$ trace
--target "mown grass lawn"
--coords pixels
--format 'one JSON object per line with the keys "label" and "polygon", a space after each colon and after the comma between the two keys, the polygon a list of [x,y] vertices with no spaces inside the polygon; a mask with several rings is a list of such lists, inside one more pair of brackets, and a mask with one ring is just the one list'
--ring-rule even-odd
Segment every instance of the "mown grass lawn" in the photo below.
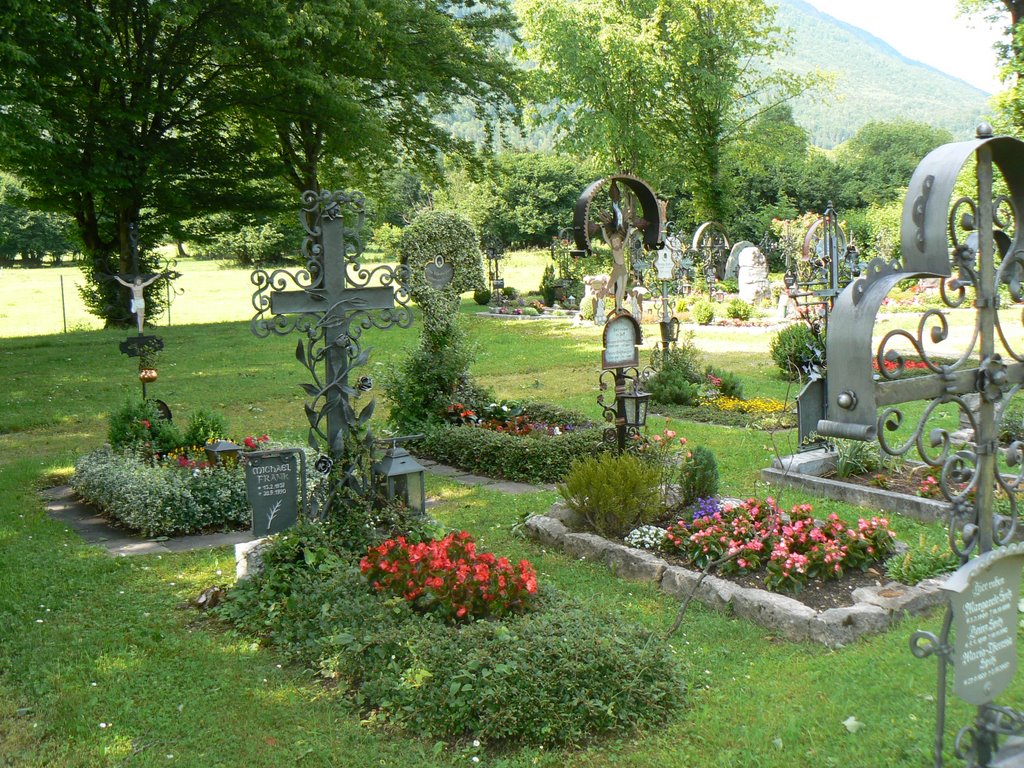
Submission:
{"label": "mown grass lawn", "polygon": [[[38,490],[66,478],[75,457],[102,444],[108,411],[139,391],[133,364],[116,350],[124,331],[93,330],[53,335],[8,334],[11,319],[33,308],[7,306],[0,355],[0,766],[397,766],[469,766],[469,751],[441,747],[364,723],[342,692],[321,685],[313,675],[198,614],[186,604],[209,584],[232,582],[233,554],[227,550],[112,560],[46,516]],[[789,768],[929,765],[934,719],[935,663],[912,658],[907,643],[915,629],[939,630],[940,616],[909,620],[890,632],[836,651],[782,641],[771,632],[694,605],[672,643],[683,653],[690,683],[683,712],[657,731],[592,744],[576,750],[528,750],[482,755],[479,765],[504,766]],[[236,435],[258,432],[300,441],[304,435],[300,370],[292,355],[296,338],[256,340],[247,329],[245,303],[217,322],[160,328],[168,347],[152,392],[182,416],[198,404],[224,411]],[[511,527],[523,514],[547,510],[554,493],[508,496],[431,477],[428,488],[442,522],[472,531],[487,548],[534,561],[541,579],[595,608],[614,608],[663,635],[675,616],[677,604],[651,588],[619,581],[592,564],[572,561],[512,535]],[[504,397],[545,399],[582,409],[595,417],[599,331],[561,323],[500,321],[467,317],[470,336],[479,348],[474,374]],[[712,446],[721,465],[725,493],[740,496],[772,493],[756,480],[775,449],[789,451],[793,435],[675,422],[672,427],[695,443]],[[776,376],[767,355],[768,333],[718,329],[697,331],[698,344],[715,364],[740,374],[748,393],[784,398],[792,386]],[[383,376],[418,339],[414,330],[368,334],[375,379]],[[819,511],[855,519],[865,511],[787,491],[782,504],[811,501]],[[892,525],[903,537],[941,537],[941,530],[896,518]],[[972,720],[970,707],[954,703],[949,714],[950,731]],[[1021,707],[1024,685],[1017,681],[999,701]],[[864,725],[853,734],[842,724],[851,716]]]}

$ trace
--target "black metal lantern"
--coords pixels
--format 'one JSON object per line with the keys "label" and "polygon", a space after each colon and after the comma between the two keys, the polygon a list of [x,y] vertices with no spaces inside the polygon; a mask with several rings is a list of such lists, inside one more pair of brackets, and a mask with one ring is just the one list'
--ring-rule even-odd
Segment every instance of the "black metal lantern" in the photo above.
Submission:
{"label": "black metal lantern", "polygon": [[621,395],[622,405],[622,410],[627,428],[643,428],[646,423],[650,394],[640,390],[638,386],[634,385],[631,390],[628,390]]}
{"label": "black metal lantern", "polygon": [[211,465],[222,465],[226,457],[233,457],[236,461],[243,447],[228,440],[220,439],[215,441],[209,442],[205,445],[205,450],[208,460]]}
{"label": "black metal lantern", "polygon": [[387,501],[399,500],[415,513],[421,515],[425,514],[426,499],[425,494],[425,468],[405,449],[397,445],[397,439],[412,439],[411,437],[393,439],[381,460],[374,465],[374,474],[385,491]]}

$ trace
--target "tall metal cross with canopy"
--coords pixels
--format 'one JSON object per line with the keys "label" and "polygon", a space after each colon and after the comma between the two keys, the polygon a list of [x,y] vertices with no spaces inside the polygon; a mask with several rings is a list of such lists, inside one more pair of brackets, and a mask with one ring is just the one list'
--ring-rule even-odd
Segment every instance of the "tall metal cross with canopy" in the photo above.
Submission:
{"label": "tall metal cross with canopy", "polygon": [[[1020,585],[1024,550],[1013,542],[1017,528],[1018,494],[1024,481],[1024,444],[1018,434],[1000,442],[1001,426],[1009,426],[1008,403],[1024,394],[1024,338],[1020,310],[1024,272],[1024,141],[992,136],[991,126],[981,125],[974,140],[942,145],[924,158],[911,178],[903,210],[901,236],[903,264],[872,260],[865,275],[848,286],[835,302],[827,339],[827,415],[817,423],[817,432],[825,437],[878,440],[884,452],[901,457],[915,451],[923,461],[940,472],[940,491],[949,505],[949,545],[963,565],[944,585],[951,597],[940,633],[916,632],[910,648],[919,659],[934,656],[939,660],[934,766],[942,767],[947,667],[953,669],[955,695],[978,707],[974,723],[958,730],[954,751],[973,768],[1000,764],[1021,743],[1003,737],[1024,735],[1024,713],[993,702],[1011,682],[1016,665],[1016,598]],[[889,291],[901,281],[920,278],[941,278],[941,295],[947,309],[965,312],[972,306],[971,325],[959,332],[946,309],[924,310],[915,329],[896,328],[884,334],[872,352],[875,317]],[[956,191],[973,160],[975,197],[955,197]],[[1010,194],[996,198],[992,183],[997,170]],[[970,425],[971,437],[958,437],[954,432],[962,418]]]}
{"label": "tall metal cross with canopy", "polygon": [[[366,426],[373,411],[373,400],[356,414],[349,399],[358,393],[347,381],[353,369],[366,363],[370,350],[361,348],[360,338],[363,331],[372,328],[410,327],[413,317],[408,294],[408,271],[405,266],[378,265],[369,270],[358,262],[363,249],[360,233],[364,218],[364,197],[359,193],[306,191],[302,197],[301,220],[307,234],[302,245],[307,267],[296,271],[255,269],[250,278],[256,289],[251,299],[256,313],[251,322],[251,331],[260,338],[297,331],[306,335],[297,343],[296,356],[311,374],[313,381],[301,385],[309,398],[304,406],[309,424],[309,445],[318,450],[322,440],[333,460],[345,457],[347,435]],[[360,482],[359,468],[348,463],[346,484]],[[368,428],[360,439],[366,447],[373,446]]]}

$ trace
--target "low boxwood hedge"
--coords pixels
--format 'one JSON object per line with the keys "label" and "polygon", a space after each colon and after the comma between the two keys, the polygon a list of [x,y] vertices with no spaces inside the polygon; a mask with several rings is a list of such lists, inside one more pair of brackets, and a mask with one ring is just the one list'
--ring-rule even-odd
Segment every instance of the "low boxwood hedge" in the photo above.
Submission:
{"label": "low boxwood hedge", "polygon": [[244,470],[238,466],[193,470],[148,463],[133,452],[116,452],[107,447],[81,457],[77,462],[71,484],[76,493],[84,500],[112,519],[147,536],[187,534],[218,527],[242,527],[249,523],[251,515],[245,488]]}
{"label": "low boxwood hedge", "polygon": [[423,439],[415,443],[413,449],[418,455],[474,473],[528,483],[554,483],[562,480],[575,459],[596,455],[608,447],[602,443],[603,428],[593,427],[564,433],[557,436],[538,434],[519,436],[471,426],[440,425],[427,429]]}

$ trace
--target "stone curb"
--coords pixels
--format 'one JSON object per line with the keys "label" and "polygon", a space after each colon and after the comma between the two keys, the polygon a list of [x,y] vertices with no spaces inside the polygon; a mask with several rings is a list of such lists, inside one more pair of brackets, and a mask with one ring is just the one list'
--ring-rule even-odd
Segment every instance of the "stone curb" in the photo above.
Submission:
{"label": "stone curb", "polygon": [[940,579],[929,579],[913,587],[894,582],[880,586],[859,588],[853,591],[854,605],[817,612],[792,598],[765,590],[742,587],[708,574],[698,586],[699,572],[673,565],[651,553],[611,541],[593,533],[573,532],[563,521],[571,521],[572,516],[561,503],[556,503],[548,515],[530,517],[525,524],[527,534],[544,545],[558,547],[570,556],[603,564],[614,574],[624,579],[653,584],[675,599],[683,600],[696,588],[695,600],[716,611],[732,614],[774,631],[791,641],[811,641],[833,648],[843,647],[864,635],[884,632],[905,616],[922,614],[945,602]]}

